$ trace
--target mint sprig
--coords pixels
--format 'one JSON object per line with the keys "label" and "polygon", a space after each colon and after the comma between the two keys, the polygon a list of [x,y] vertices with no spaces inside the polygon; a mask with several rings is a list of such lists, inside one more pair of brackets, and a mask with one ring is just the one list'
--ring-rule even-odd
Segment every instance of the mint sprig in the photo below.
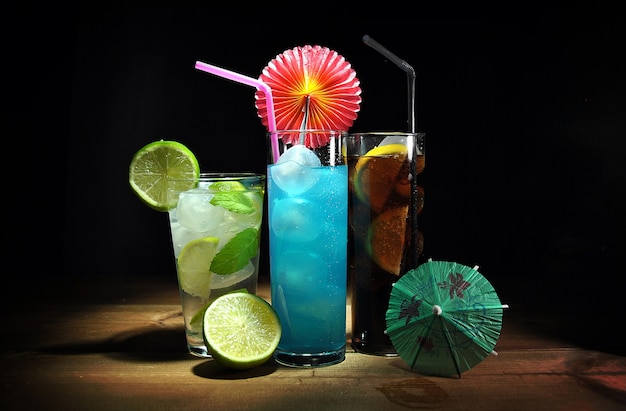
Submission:
{"label": "mint sprig", "polygon": [[239,233],[228,242],[224,246],[214,257],[210,267],[210,271],[219,275],[225,275],[233,273],[242,269],[249,263],[250,259],[257,254],[259,245],[259,234],[257,229],[253,228],[248,228]]}
{"label": "mint sprig", "polygon": [[232,212],[242,214],[252,214],[255,210],[254,204],[250,197],[246,193],[236,192],[217,193],[210,201],[211,204],[215,206],[220,206]]}

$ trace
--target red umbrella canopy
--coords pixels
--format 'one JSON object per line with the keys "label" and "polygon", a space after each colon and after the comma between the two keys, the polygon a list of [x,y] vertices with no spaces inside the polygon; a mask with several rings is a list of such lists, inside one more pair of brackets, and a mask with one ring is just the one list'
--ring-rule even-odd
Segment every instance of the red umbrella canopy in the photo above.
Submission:
{"label": "red umbrella canopy", "polygon": [[[268,63],[259,78],[271,88],[274,105],[277,130],[302,130],[307,98],[309,98],[309,113],[304,128],[315,129],[347,131],[354,122],[360,109],[361,97],[360,82],[351,66],[344,57],[326,47],[306,45],[287,50]],[[255,95],[258,114],[264,125],[268,126],[266,101],[264,91],[257,90]],[[308,134],[305,141],[306,146],[314,148],[328,144],[323,138],[315,139]]]}

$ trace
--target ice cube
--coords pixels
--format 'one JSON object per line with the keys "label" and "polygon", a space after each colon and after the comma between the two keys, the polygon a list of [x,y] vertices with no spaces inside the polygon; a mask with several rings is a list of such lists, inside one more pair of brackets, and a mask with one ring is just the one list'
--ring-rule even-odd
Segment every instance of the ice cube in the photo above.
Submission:
{"label": "ice cube", "polygon": [[280,157],[276,163],[279,164],[290,161],[293,161],[303,166],[315,167],[319,167],[321,164],[320,160],[314,152],[303,145],[295,145],[290,148],[284,153]]}
{"label": "ice cube", "polygon": [[171,221],[170,224],[171,233],[173,249],[175,256],[177,259],[182,249],[189,242],[196,239],[201,238],[208,236],[208,234],[204,232],[199,232],[186,228],[175,221]]}
{"label": "ice cube", "polygon": [[215,226],[206,231],[206,236],[210,236],[219,238],[218,251],[235,236],[239,232],[245,228],[240,225],[236,223],[229,219],[225,219]]}
{"label": "ice cube", "polygon": [[313,203],[307,200],[299,198],[285,198],[274,202],[271,213],[272,224],[271,225],[272,230],[277,237],[289,241],[298,242],[314,240],[319,236],[322,230],[323,226],[320,222],[324,220],[324,215],[315,207]]}
{"label": "ice cube", "polygon": [[277,281],[283,287],[284,291],[290,294],[294,293],[298,295],[297,299],[304,298],[305,294],[310,294],[312,288],[317,290],[321,284],[329,280],[323,274],[322,268],[326,265],[324,261],[319,254],[311,251],[295,250],[291,250],[283,253],[280,263],[276,265]]}
{"label": "ice cube", "polygon": [[317,156],[313,151],[302,145],[295,145],[287,150],[279,159],[275,165],[271,168],[271,175],[274,182],[283,190],[292,195],[297,195],[306,191],[315,185],[318,180],[316,176],[308,172],[307,167],[317,167],[321,166],[321,162]]}
{"label": "ice cube", "polygon": [[176,213],[177,217],[179,223],[189,229],[202,232],[207,231],[220,224],[223,218],[224,208],[215,206],[209,203],[214,194],[208,193],[204,190],[197,189],[193,189],[186,192],[181,193],[179,197]]}
{"label": "ice cube", "polygon": [[[283,325],[285,332],[305,335],[315,329],[315,334],[331,339],[345,330],[345,320],[337,322],[337,316],[345,306],[345,289],[330,284],[324,269],[326,265],[320,255],[307,251],[287,251],[281,264],[276,264],[276,292],[273,296],[273,304],[282,319],[287,319]],[[289,316],[297,321],[290,322]]]}
{"label": "ice cube", "polygon": [[248,263],[244,268],[236,272],[230,274],[224,275],[219,275],[211,272],[211,289],[218,289],[232,286],[238,283],[242,282],[251,276],[254,272],[254,266],[252,263]]}

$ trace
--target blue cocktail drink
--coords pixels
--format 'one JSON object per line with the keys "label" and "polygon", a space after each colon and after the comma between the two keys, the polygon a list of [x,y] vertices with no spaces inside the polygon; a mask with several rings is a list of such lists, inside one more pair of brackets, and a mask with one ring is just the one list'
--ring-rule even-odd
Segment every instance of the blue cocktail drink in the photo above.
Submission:
{"label": "blue cocktail drink", "polygon": [[311,150],[303,145],[284,145],[284,134],[279,136],[281,143],[281,158],[274,164],[268,164],[267,179],[271,298],[274,307],[280,319],[283,332],[275,357],[277,362],[290,366],[317,366],[335,364],[345,359],[346,335],[347,234],[348,184],[347,168],[341,156],[342,133],[325,131],[306,131],[326,136],[318,141],[329,143]]}

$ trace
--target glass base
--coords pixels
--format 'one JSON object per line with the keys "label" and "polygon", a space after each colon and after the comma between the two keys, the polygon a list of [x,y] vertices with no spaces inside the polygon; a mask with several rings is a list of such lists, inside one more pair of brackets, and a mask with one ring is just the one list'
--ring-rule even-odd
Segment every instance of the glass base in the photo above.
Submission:
{"label": "glass base", "polygon": [[377,344],[368,344],[364,342],[360,341],[352,341],[351,345],[354,350],[359,353],[371,355],[384,356],[399,356],[393,345]]}
{"label": "glass base", "polygon": [[282,365],[292,367],[319,367],[333,365],[341,362],[345,360],[345,346],[339,350],[310,354],[305,354],[280,351],[276,351],[274,354],[274,358],[276,362]]}
{"label": "glass base", "polygon": [[191,354],[198,357],[205,358],[211,358],[211,354],[208,351],[206,346],[204,345],[193,345],[188,343],[187,346],[190,354]]}

